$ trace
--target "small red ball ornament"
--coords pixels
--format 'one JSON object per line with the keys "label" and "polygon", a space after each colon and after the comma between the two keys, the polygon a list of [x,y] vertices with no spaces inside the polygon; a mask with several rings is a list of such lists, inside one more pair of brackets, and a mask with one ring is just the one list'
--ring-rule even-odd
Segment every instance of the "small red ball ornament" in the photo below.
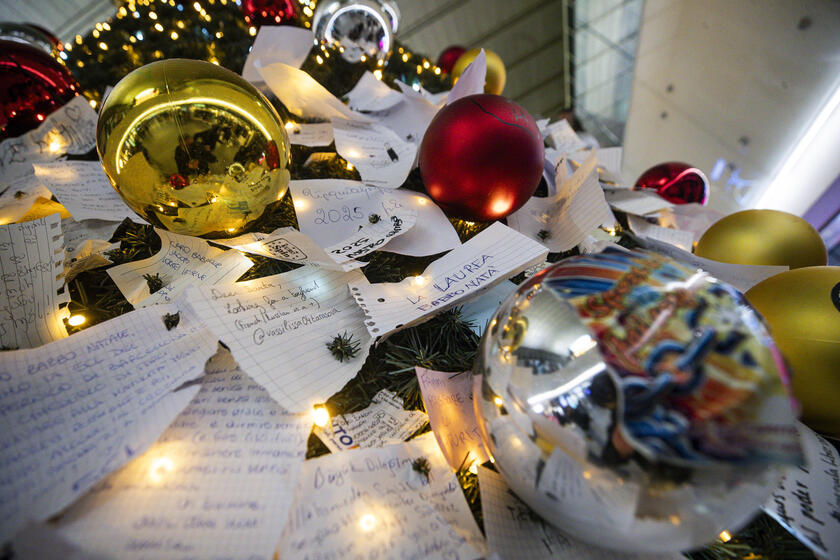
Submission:
{"label": "small red ball ornament", "polygon": [[251,25],[276,25],[289,22],[293,20],[297,17],[297,0],[243,0],[241,8],[245,21]]}
{"label": "small red ball ornament", "polygon": [[472,221],[491,221],[505,217],[519,208],[531,197],[539,184],[544,166],[544,145],[535,120],[519,105],[501,96],[489,94],[478,94],[461,98],[440,110],[429,125],[420,147],[419,168],[428,194],[449,216]]}
{"label": "small red ball ornament", "polygon": [[72,99],[78,93],[78,86],[68,70],[44,52],[30,45],[9,41],[0,41],[0,141],[10,137],[19,136],[40,125],[48,115]]}
{"label": "small red ball ornament", "polygon": [[709,195],[709,183],[702,171],[685,163],[677,162],[665,162],[652,167],[643,173],[636,181],[635,188],[641,190],[652,190],[670,202],[677,204],[697,203],[706,205]]}
{"label": "small red ball ornament", "polygon": [[452,69],[460,56],[466,52],[465,47],[454,45],[447,48],[440,54],[436,65],[442,69],[445,73],[451,73]]}

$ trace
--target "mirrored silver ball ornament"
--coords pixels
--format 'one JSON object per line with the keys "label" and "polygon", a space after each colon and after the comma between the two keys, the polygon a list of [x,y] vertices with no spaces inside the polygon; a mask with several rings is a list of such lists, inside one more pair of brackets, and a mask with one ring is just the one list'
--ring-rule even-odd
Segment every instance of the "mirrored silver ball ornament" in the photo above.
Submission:
{"label": "mirrored silver ball ornament", "polygon": [[608,249],[602,254],[574,257],[548,267],[521,285],[498,309],[483,336],[476,365],[475,406],[484,441],[511,489],[549,523],[570,535],[597,545],[627,552],[655,553],[688,550],[714,540],[724,530],[735,531],[749,520],[776,486],[782,464],[798,464],[802,459],[782,361],[755,311],[745,303],[740,293],[702,272],[656,254]]}
{"label": "mirrored silver ball ornament", "polygon": [[317,39],[325,43],[337,45],[343,49],[341,56],[349,62],[354,63],[369,59],[384,62],[393,50],[393,37],[398,28],[400,13],[396,3],[390,0],[324,0],[318,3],[312,22],[312,28]]}

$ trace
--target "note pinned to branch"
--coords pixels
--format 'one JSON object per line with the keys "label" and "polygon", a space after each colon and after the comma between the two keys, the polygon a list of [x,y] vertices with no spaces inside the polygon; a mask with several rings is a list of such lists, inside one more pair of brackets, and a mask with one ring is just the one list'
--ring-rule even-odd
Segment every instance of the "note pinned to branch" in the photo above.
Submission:
{"label": "note pinned to branch", "polygon": [[39,348],[4,353],[0,373],[16,389],[0,394],[0,407],[5,413],[6,428],[0,434],[0,448],[4,449],[0,484],[0,541],[4,541],[28,520],[41,520],[64,508],[102,478],[145,450],[197,393],[198,387],[178,389],[181,385],[200,376],[207,360],[217,350],[217,338],[199,324],[183,319],[170,331],[164,323],[164,314],[177,312],[175,308],[165,306],[131,312]]}
{"label": "note pinned to branch", "polygon": [[370,406],[360,411],[331,417],[330,426],[323,428],[316,426],[313,431],[330,450],[334,452],[357,448],[380,447],[389,444],[403,442],[428,422],[428,416],[421,411],[403,409],[403,400],[387,389],[382,389],[373,397]]}
{"label": "note pinned to branch", "polygon": [[354,233],[374,216],[383,218],[403,209],[410,209],[418,213],[414,227],[390,242],[384,250],[395,253],[413,256],[423,256],[437,254],[458,247],[461,243],[457,233],[439,207],[427,197],[412,191],[388,189],[372,186],[356,181],[329,179],[290,181],[289,188],[294,200],[296,216],[302,232],[324,247],[336,244]]}
{"label": "note pinned to branch", "polygon": [[[222,250],[211,246],[203,239],[177,234],[156,228],[155,232],[161,237],[161,250],[150,258],[128,263],[109,269],[108,273],[126,299],[135,306],[141,303],[145,306],[170,302],[187,287],[199,283],[205,285],[221,285],[233,283],[247,271],[253,264],[248,258],[238,252]],[[151,294],[149,278],[159,279],[162,284],[161,288]]]}
{"label": "note pinned to branch", "polygon": [[127,217],[136,223],[148,223],[128,207],[112,186],[99,162],[77,161],[68,161],[39,164],[34,165],[35,174],[38,178],[70,212],[77,221],[92,219],[115,221],[121,221]]}
{"label": "note pinned to branch", "polygon": [[402,185],[413,167],[418,147],[415,143],[404,141],[394,132],[382,124],[353,122],[343,119],[333,119],[336,150],[345,159],[354,165],[365,182],[381,187],[396,188]]}
{"label": "note pinned to branch", "polygon": [[241,74],[246,81],[253,82],[263,81],[256,67],[275,63],[282,63],[298,69],[306,58],[316,42],[314,35],[311,30],[293,26],[287,26],[264,25],[259,27],[259,31],[248,54]]}
{"label": "note pinned to branch", "polygon": [[548,251],[545,247],[517,233],[499,222],[496,222],[463,245],[430,264],[420,276],[406,278],[402,282],[371,284],[364,278],[350,283],[351,293],[366,314],[365,324],[373,337],[385,336],[401,328],[414,325],[481,292],[545,259]]}
{"label": "note pinned to branch", "polygon": [[68,336],[62,320],[70,314],[61,305],[69,301],[69,293],[65,290],[61,293],[63,281],[59,279],[63,273],[64,245],[58,213],[43,218],[22,223],[0,226],[0,283],[3,289],[0,295],[0,345],[7,348],[32,348]]}
{"label": "note pinned to branch", "polygon": [[85,550],[105,556],[132,559],[147,558],[151,549],[157,559],[182,559],[185,553],[197,557],[270,558],[295,496],[296,485],[305,456],[311,421],[309,415],[289,415],[269,397],[266,391],[239,369],[229,352],[221,349],[207,364],[200,391],[149,450],[102,481],[63,514],[58,523],[59,534]]}
{"label": "note pinned to branch", "polygon": [[469,467],[473,465],[477,466],[487,461],[489,457],[483,444],[475,415],[473,403],[473,379],[470,372],[452,373],[435,371],[415,366],[417,377],[431,426],[442,452],[453,470],[457,470],[463,465]]}
{"label": "note pinned to branch", "polygon": [[[308,266],[282,274],[230,285],[189,290],[184,296],[189,311],[203,321],[230,349],[242,369],[268,390],[269,394],[286,409],[295,412],[309,411],[313,406],[324,402],[356,374],[366,359],[371,341],[364,327],[362,313],[348,293],[347,282],[363,277],[359,271],[339,272]],[[357,350],[354,356],[339,362],[326,346],[343,334]]]}
{"label": "note pinned to branch", "polygon": [[[305,552],[313,557],[368,557],[372,556],[414,558],[477,558],[486,554],[486,546],[457,482],[432,437],[422,436],[407,443],[390,445],[380,448],[358,449],[324,456],[304,462],[296,499],[277,551],[279,558],[295,558]],[[413,465],[420,463],[429,468],[426,475]]]}

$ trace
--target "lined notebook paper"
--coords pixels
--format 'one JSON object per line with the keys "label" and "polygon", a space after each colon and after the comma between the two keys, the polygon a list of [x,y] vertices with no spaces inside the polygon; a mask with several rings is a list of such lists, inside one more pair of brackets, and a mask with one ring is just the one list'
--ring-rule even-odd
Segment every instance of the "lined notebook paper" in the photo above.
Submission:
{"label": "lined notebook paper", "polygon": [[382,124],[355,122],[340,118],[332,120],[334,131],[336,150],[341,156],[356,167],[363,181],[383,188],[397,188],[403,184],[412,168],[417,155],[418,145],[402,139],[394,132]]}
{"label": "lined notebook paper", "polygon": [[60,310],[59,306],[69,301],[69,294],[62,287],[63,281],[59,279],[63,272],[64,247],[59,214],[53,215],[27,222],[0,226],[0,277],[3,289],[0,295],[0,345],[7,348],[32,348],[68,336],[62,320],[69,315],[66,308]]}
{"label": "lined notebook paper", "polygon": [[[347,282],[363,277],[359,271],[345,272],[330,271],[314,267],[302,267],[291,272],[222,287],[192,288],[183,295],[192,310],[230,349],[241,368],[263,386],[280,405],[293,412],[304,412],[325,401],[355,375],[366,359],[371,340],[364,327],[362,313],[348,293]],[[353,340],[359,342],[359,351],[355,358],[339,362],[325,346],[341,333],[353,336]]]}
{"label": "lined notebook paper", "polygon": [[628,224],[631,230],[636,234],[673,245],[685,251],[689,252],[692,250],[694,235],[691,231],[686,231],[664,227],[647,222],[644,218],[630,214],[628,217]]}
{"label": "lined notebook paper", "polygon": [[664,209],[668,209],[674,207],[675,205],[656,194],[651,192],[626,189],[605,189],[605,196],[608,203],[613,209],[627,213],[642,216],[656,213]]}
{"label": "lined notebook paper", "polygon": [[128,313],[37,349],[6,352],[0,362],[0,375],[11,389],[0,394],[0,410],[4,410],[4,430],[0,431],[0,447],[4,450],[0,465],[0,541],[4,541],[28,520],[40,520],[64,508],[102,478],[145,450],[198,392],[196,387],[175,391],[181,384],[202,375],[206,360],[216,352],[217,338],[195,323],[183,319],[173,330],[166,330],[163,314],[176,311],[170,307],[157,307]]}
{"label": "lined notebook paper", "polygon": [[481,292],[545,259],[548,249],[516,232],[499,222],[496,222],[470,240],[429,265],[421,276],[405,278],[402,282],[371,284],[363,278],[350,283],[351,291],[358,304],[366,312],[365,324],[372,337],[385,336],[400,328],[412,325],[430,318],[435,314]]}
{"label": "lined notebook paper", "polygon": [[154,557],[158,559],[203,558],[270,558],[294,498],[297,482],[305,456],[311,421],[310,416],[286,414],[261,387],[238,368],[229,352],[221,349],[208,363],[200,391],[149,450],[98,484],[63,515],[58,524],[59,533],[82,549],[109,557],[135,559]]}

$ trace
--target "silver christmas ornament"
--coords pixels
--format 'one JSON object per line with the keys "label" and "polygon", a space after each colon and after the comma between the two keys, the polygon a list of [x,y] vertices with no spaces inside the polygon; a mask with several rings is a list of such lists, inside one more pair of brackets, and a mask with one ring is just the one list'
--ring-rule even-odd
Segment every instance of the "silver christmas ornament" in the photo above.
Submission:
{"label": "silver christmas ornament", "polygon": [[313,16],[312,27],[316,37],[323,42],[337,45],[342,48],[342,58],[353,63],[369,59],[383,62],[390,54],[393,47],[393,37],[397,30],[400,14],[396,3],[390,0],[322,0],[318,4]]}
{"label": "silver christmas ornament", "polygon": [[22,43],[29,45],[41,50],[54,57],[58,54],[54,46],[49,36],[37,29],[28,25],[10,22],[0,22],[0,40],[4,40]]}

